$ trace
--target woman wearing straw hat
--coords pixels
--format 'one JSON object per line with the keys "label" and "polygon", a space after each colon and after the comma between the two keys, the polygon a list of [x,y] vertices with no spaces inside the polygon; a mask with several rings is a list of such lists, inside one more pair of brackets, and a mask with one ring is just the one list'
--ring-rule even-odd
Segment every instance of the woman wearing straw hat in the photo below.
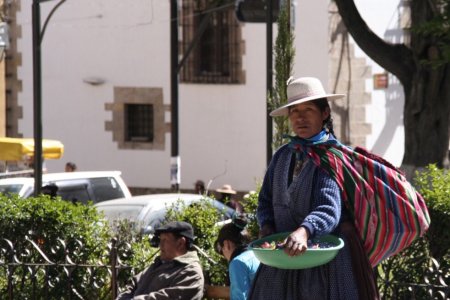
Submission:
{"label": "woman wearing straw hat", "polygon": [[274,155],[268,169],[260,192],[257,213],[261,237],[280,232],[291,232],[284,243],[284,251],[291,256],[299,256],[307,250],[307,241],[312,238],[332,233],[342,238],[345,244],[334,260],[324,265],[313,268],[297,270],[285,270],[262,265],[258,271],[250,295],[250,299],[374,299],[378,297],[373,271],[354,227],[350,221],[351,217],[341,199],[341,192],[337,182],[314,161],[308,151],[317,145],[328,143],[339,143],[334,136],[330,107],[328,101],[345,97],[341,94],[327,94],[318,79],[309,77],[288,80],[287,94],[289,103],[271,112],[270,116],[288,116],[292,130],[295,134],[289,143],[280,147]]}

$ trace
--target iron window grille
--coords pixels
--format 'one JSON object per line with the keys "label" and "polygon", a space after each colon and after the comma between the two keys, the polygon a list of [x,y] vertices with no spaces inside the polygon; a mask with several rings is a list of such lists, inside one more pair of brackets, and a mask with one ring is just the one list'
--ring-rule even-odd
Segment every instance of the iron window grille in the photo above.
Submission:
{"label": "iron window grille", "polygon": [[154,114],[153,105],[149,104],[125,104],[125,126],[126,130],[125,139],[126,141],[135,142],[153,142],[154,136]]}
{"label": "iron window grille", "polygon": [[227,4],[220,6],[215,6],[209,1],[203,0],[199,1],[187,0],[182,2],[182,16],[180,19],[180,25],[182,29],[181,54],[185,54],[193,42],[195,36],[198,31],[203,20],[207,20],[207,26],[192,50],[181,69],[180,76],[181,81],[187,83],[235,84],[239,84],[244,82],[242,67],[242,53],[241,30],[240,25],[235,16],[234,5]]}

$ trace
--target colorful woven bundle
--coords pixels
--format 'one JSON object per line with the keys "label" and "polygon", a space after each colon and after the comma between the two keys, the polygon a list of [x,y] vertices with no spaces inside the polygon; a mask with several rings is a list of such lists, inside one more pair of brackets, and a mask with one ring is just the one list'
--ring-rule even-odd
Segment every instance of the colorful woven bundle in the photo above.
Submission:
{"label": "colorful woven bundle", "polygon": [[376,155],[363,151],[354,150],[340,144],[332,144],[325,143],[311,147],[301,147],[313,160],[317,165],[325,170],[336,180],[342,191],[343,200],[354,218],[355,225],[363,242],[363,244],[372,266],[376,265],[384,259],[396,254],[410,245],[414,239],[424,234],[429,226],[430,220],[427,208],[422,197],[405,178],[401,172]]}

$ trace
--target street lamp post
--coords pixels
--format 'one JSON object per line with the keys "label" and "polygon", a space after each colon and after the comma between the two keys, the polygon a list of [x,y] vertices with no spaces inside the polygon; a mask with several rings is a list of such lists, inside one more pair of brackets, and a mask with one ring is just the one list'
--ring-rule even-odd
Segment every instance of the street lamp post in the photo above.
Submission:
{"label": "street lamp post", "polygon": [[[34,123],[33,121],[34,129],[34,159],[33,163],[34,169],[34,195],[36,196],[41,193],[42,181],[42,167],[43,163],[42,156],[42,93],[41,58],[41,43],[44,32],[41,32],[40,7],[40,3],[51,0],[33,0],[32,5],[32,35],[33,69],[33,111]],[[46,20],[44,30],[46,27],[50,18],[58,7],[67,0],[61,0],[51,11]]]}
{"label": "street lamp post", "polygon": [[33,0],[32,7],[32,43],[33,55],[33,101],[34,133],[34,196],[40,195],[42,183],[42,100],[41,60],[41,38],[40,7],[40,0]]}

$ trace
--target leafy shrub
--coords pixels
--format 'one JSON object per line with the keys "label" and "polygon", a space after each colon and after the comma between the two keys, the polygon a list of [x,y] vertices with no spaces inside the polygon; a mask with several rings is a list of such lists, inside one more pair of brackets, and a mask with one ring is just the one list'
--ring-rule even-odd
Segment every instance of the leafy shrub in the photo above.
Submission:
{"label": "leafy shrub", "polygon": [[[102,284],[107,273],[106,269],[97,270],[93,280],[86,268],[76,268],[73,264],[83,264],[87,265],[97,263],[107,247],[110,236],[107,228],[97,213],[94,207],[90,205],[76,205],[60,199],[52,199],[47,196],[23,199],[15,196],[7,196],[0,195],[0,224],[1,248],[5,250],[0,253],[0,262],[12,262],[14,258],[20,262],[12,271],[13,285],[17,288],[13,297],[28,299],[33,295],[32,287],[36,286],[36,297],[40,299],[62,299],[68,296],[68,286],[72,285],[72,291],[76,291],[85,298],[95,298],[99,295],[90,289],[93,283]],[[6,295],[8,290],[4,279],[0,284],[0,294]],[[51,267],[35,266],[31,263],[49,264],[42,254],[51,262],[58,265]],[[7,278],[7,271],[4,266],[0,271],[0,278]],[[95,282],[96,278],[100,282]]]}
{"label": "leafy shrub", "polygon": [[448,224],[450,224],[450,172],[447,170],[440,169],[435,165],[430,165],[421,173],[417,173],[415,182],[419,191],[426,200],[431,219],[430,227],[427,233],[427,237],[430,242],[430,247],[431,255],[438,260],[442,260],[443,257],[450,254],[449,250],[450,240],[450,232],[447,228]]}
{"label": "leafy shrub", "polygon": [[194,205],[185,206],[181,201],[168,209],[166,216],[165,222],[176,221],[185,221],[189,223],[193,226],[196,237],[194,244],[204,251],[205,255],[199,252],[199,255],[206,278],[207,282],[212,285],[223,285],[227,283],[227,265],[222,256],[215,252],[214,247],[214,243],[217,237],[220,227],[215,225],[217,222],[221,221],[221,215],[207,199],[204,199]]}
{"label": "leafy shrub", "polygon": [[258,204],[259,190],[260,192],[261,185],[257,185],[257,191],[251,191],[247,194],[244,196],[243,203],[245,213],[248,221],[247,228],[248,233],[252,241],[253,240],[258,239],[259,231],[259,226],[257,222],[256,213],[257,208]]}

